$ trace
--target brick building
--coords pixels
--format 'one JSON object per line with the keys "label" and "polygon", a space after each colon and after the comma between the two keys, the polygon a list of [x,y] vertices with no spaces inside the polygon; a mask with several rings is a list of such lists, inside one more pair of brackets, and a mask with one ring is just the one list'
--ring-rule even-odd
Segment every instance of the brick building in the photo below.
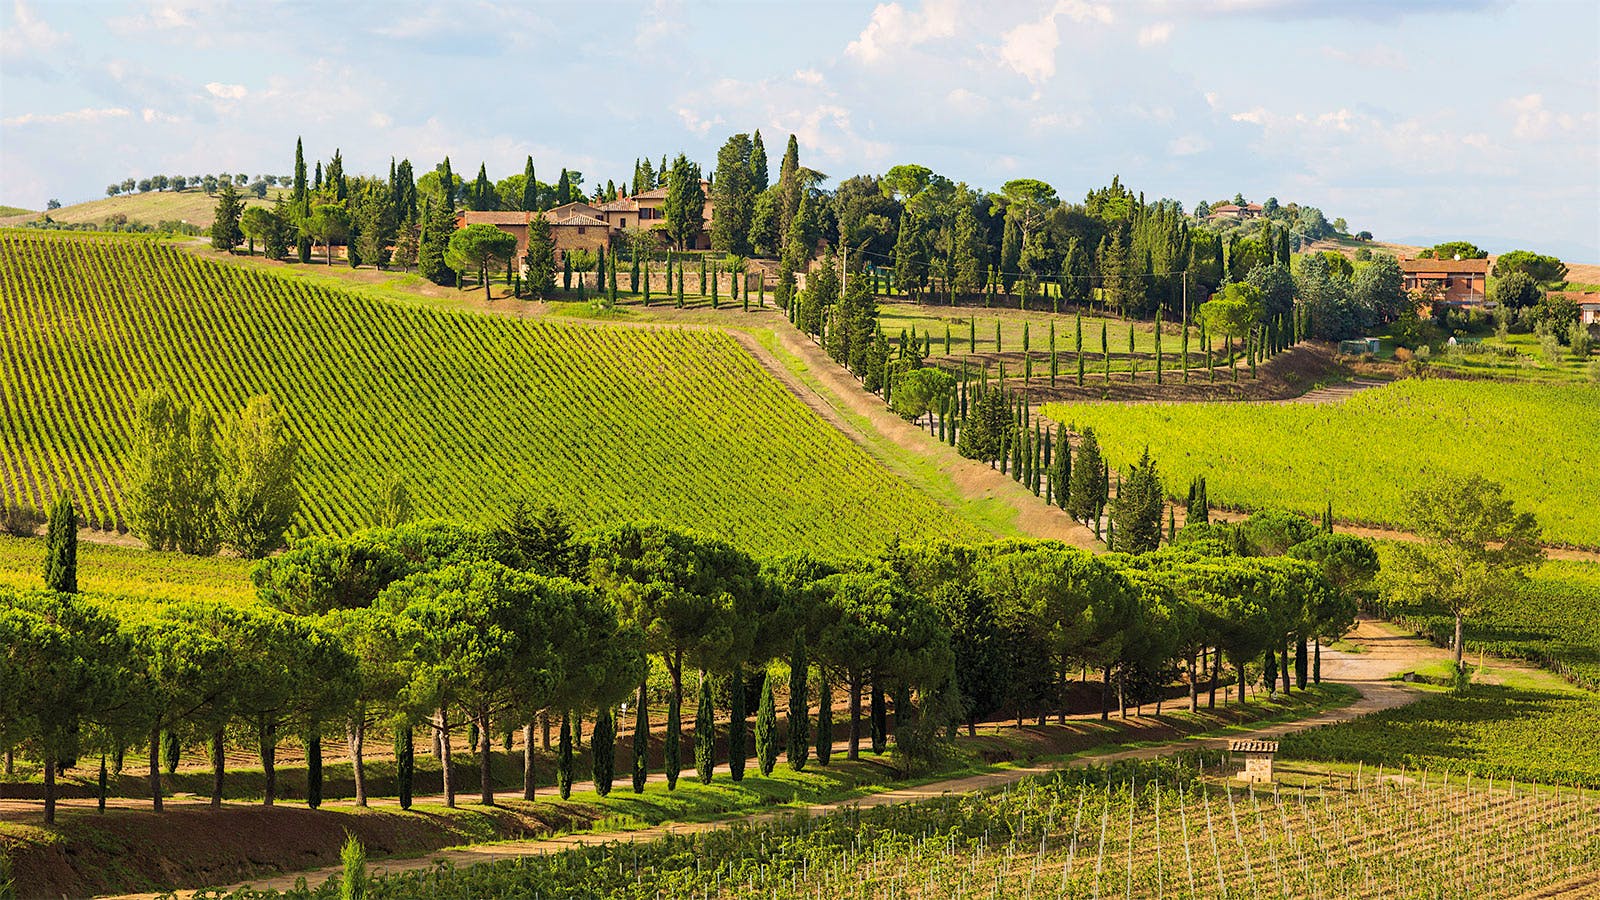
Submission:
{"label": "brick building", "polygon": [[1405,290],[1420,290],[1435,302],[1458,307],[1478,307],[1486,303],[1486,283],[1490,261],[1486,259],[1412,259],[1402,258],[1400,262]]}

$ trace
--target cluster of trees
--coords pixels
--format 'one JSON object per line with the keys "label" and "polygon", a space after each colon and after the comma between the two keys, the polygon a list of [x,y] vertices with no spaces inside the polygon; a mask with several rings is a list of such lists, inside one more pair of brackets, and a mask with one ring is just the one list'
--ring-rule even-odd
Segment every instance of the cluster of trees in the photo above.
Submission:
{"label": "cluster of trees", "polygon": [[201,189],[208,195],[215,194],[222,186],[234,186],[259,198],[264,198],[269,188],[280,184],[289,185],[289,176],[257,175],[252,179],[244,173],[223,173],[219,174],[193,175],[156,175],[138,179],[128,178],[121,182],[107,185],[105,192],[108,197],[126,194],[169,191],[178,192],[186,190]]}
{"label": "cluster of trees", "polygon": [[285,415],[265,396],[252,397],[238,415],[225,421],[220,431],[209,412],[183,404],[166,391],[153,391],[139,398],[125,491],[125,509],[131,531],[154,549],[210,556],[226,545],[245,558],[259,558],[281,546],[300,504],[295,478],[299,442],[290,432]]}
{"label": "cluster of trees", "polygon": [[[1350,234],[1346,219],[1338,218],[1329,223],[1321,209],[1310,206],[1302,206],[1293,202],[1283,204],[1275,197],[1268,197],[1261,205],[1261,218],[1271,222],[1291,233],[1296,247],[1316,240]],[[1228,205],[1243,207],[1249,202],[1240,194],[1236,193],[1233,198],[1213,201],[1202,201],[1195,206],[1194,217],[1196,221],[1206,222],[1224,233],[1234,228],[1249,229],[1251,220],[1242,219],[1235,223],[1224,220],[1212,222],[1209,217],[1216,207]],[[1362,231],[1355,236],[1362,240],[1370,240],[1372,234]]]}
{"label": "cluster of trees", "polygon": [[[686,672],[697,677],[699,698],[693,734],[696,774],[709,783],[718,745],[726,747],[737,780],[748,757],[748,712],[756,708],[757,766],[769,773],[779,755],[773,675],[788,671],[787,760],[795,768],[830,762],[835,736],[832,703],[842,688],[848,701],[848,754],[895,748],[912,763],[925,759],[956,726],[992,715],[1065,715],[1065,685],[1078,669],[1098,671],[1106,717],[1113,684],[1123,706],[1158,699],[1182,662],[1192,708],[1207,681],[1213,704],[1223,655],[1241,679],[1256,661],[1287,673],[1289,644],[1341,633],[1376,562],[1364,542],[1320,533],[1302,519],[1289,558],[1239,555],[1279,546],[1228,538],[1191,525],[1177,544],[1154,553],[1098,557],[1052,542],[894,546],[874,558],[827,561],[801,553],[761,562],[719,540],[651,523],[621,523],[574,535],[560,511],[516,505],[493,530],[437,521],[373,529],[343,538],[310,538],[257,565],[252,574],[263,604],[248,608],[181,602],[123,622],[74,594],[72,550],[53,535],[73,526],[70,504],[53,512],[48,592],[0,594],[0,743],[35,754],[45,765],[51,816],[55,773],[87,752],[119,762],[132,747],[148,747],[152,798],[160,809],[162,764],[177,745],[210,744],[215,804],[223,797],[225,746],[244,735],[261,750],[267,804],[276,797],[275,750],[282,734],[298,735],[307,749],[311,803],[320,803],[321,736],[342,727],[350,737],[358,803],[367,800],[362,740],[375,725],[395,734],[402,803],[409,803],[415,730],[424,729],[447,761],[452,731],[471,723],[483,803],[495,801],[489,766],[494,738],[520,728],[530,748],[536,720],[561,721],[560,785],[571,787],[571,738],[582,715],[594,721],[596,788],[609,791],[617,707],[635,700],[633,787],[642,791],[648,768],[649,666],[666,675],[665,775],[673,787],[682,768],[681,721]],[[446,799],[453,804],[460,780],[448,763],[443,769]],[[534,796],[533,754],[527,753],[524,795]],[[1353,565],[1362,577],[1336,578],[1335,568]],[[1302,646],[1298,685],[1308,678]]]}

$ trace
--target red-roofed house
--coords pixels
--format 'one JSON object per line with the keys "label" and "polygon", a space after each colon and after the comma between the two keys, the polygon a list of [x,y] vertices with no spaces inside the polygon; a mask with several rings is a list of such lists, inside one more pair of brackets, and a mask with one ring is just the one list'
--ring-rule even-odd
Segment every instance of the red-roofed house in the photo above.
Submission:
{"label": "red-roofed house", "polygon": [[[587,204],[575,203],[542,213],[550,221],[552,239],[556,252],[556,265],[560,266],[563,254],[572,250],[582,250],[593,253],[608,247],[611,229],[607,222],[579,210],[595,209]],[[457,216],[457,227],[474,224],[490,224],[517,238],[514,265],[520,268],[527,251],[528,226],[533,216],[541,214],[522,211],[464,211]],[[559,210],[562,218],[555,217]]]}
{"label": "red-roofed house", "polygon": [[1212,220],[1229,219],[1238,220],[1257,219],[1263,214],[1263,205],[1256,203],[1248,203],[1242,206],[1230,203],[1212,207],[1208,218]]}
{"label": "red-roofed house", "polygon": [[1400,262],[1405,290],[1420,290],[1435,302],[1458,307],[1482,306],[1486,301],[1486,286],[1489,264],[1488,259],[1411,259],[1401,258]]}

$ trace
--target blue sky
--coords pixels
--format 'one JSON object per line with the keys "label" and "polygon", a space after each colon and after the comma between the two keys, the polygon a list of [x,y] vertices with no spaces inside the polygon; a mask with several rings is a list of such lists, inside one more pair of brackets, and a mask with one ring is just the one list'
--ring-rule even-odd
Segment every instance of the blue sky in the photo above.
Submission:
{"label": "blue sky", "polygon": [[288,172],[296,134],[314,158],[342,149],[348,171],[385,172],[391,153],[429,167],[445,154],[467,175],[483,160],[496,179],[519,170],[530,152],[546,181],[564,164],[601,180],[628,178],[635,157],[686,152],[709,166],[727,134],[761,128],[775,167],[788,132],[798,134],[804,163],[835,176],[881,171],[898,162],[919,162],[956,179],[991,188],[1019,175],[1042,178],[1073,200],[1117,175],[1144,193],[1193,203],[1235,193],[1310,203],[1382,238],[1416,241],[1467,238],[1495,250],[1525,247],[1600,262],[1600,5],[1592,2],[1414,2],[1278,0],[1034,0],[997,3],[903,0],[891,3],[281,3],[174,2],[89,3],[0,0],[0,202],[37,208],[52,196],[68,203],[101,196],[106,183],[154,173]]}

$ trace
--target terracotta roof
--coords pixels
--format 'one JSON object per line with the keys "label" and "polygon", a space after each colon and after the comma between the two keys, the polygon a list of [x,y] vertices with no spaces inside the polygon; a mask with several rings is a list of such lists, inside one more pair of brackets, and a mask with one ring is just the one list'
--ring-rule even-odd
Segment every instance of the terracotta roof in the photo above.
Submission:
{"label": "terracotta roof", "polygon": [[465,211],[461,217],[464,224],[519,225],[526,225],[528,221],[528,213],[523,211]]}
{"label": "terracotta roof", "polygon": [[595,217],[581,214],[574,214],[560,220],[552,222],[552,227],[571,226],[590,226],[609,227],[608,223]]}
{"label": "terracotta roof", "polygon": [[1488,274],[1488,259],[1401,259],[1400,265],[1403,272],[1409,274]]}
{"label": "terracotta roof", "polygon": [[638,205],[635,199],[629,198],[622,198],[620,199],[599,204],[598,209],[604,212],[633,212],[638,210]]}
{"label": "terracotta roof", "polygon": [[547,216],[554,221],[560,221],[572,215],[587,215],[601,211],[596,206],[585,201],[574,201],[553,208],[547,212]]}
{"label": "terracotta roof", "polygon": [[[664,199],[667,195],[668,189],[665,185],[648,191],[635,194],[629,199],[633,200],[646,199]],[[710,182],[702,178],[701,183],[702,189],[709,195]]]}
{"label": "terracotta roof", "polygon": [[1236,739],[1229,742],[1229,752],[1258,752],[1275,753],[1278,749],[1278,742],[1274,741],[1248,740],[1240,740]]}

